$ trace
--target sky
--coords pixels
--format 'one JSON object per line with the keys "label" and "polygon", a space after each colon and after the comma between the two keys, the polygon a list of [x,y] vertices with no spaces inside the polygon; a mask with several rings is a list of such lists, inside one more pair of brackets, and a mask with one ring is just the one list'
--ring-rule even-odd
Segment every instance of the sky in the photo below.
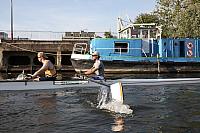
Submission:
{"label": "sky", "polygon": [[[107,31],[116,32],[117,30],[117,18],[121,17],[126,20],[128,15],[133,21],[140,13],[148,13],[152,12],[155,8],[156,0],[13,0],[14,27],[14,31],[52,31],[56,32],[75,31],[80,31],[82,30],[90,32],[90,31],[97,32],[103,32]],[[5,30],[10,30],[10,12],[11,0],[0,0],[0,31]]]}

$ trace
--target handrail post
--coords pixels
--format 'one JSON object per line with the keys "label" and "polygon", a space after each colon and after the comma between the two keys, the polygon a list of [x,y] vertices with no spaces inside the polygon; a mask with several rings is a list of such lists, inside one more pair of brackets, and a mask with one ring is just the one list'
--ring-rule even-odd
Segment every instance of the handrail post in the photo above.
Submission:
{"label": "handrail post", "polygon": [[160,63],[159,58],[159,54],[157,54],[157,68],[159,74],[160,72]]}

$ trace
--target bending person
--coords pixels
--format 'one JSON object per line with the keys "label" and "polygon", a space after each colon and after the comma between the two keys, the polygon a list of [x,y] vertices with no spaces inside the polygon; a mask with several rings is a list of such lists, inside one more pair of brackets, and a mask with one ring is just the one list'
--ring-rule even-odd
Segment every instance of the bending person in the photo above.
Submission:
{"label": "bending person", "polygon": [[[37,71],[32,75],[32,79],[36,80],[37,81],[52,81],[56,80],[57,73],[56,75],[56,70],[53,64],[50,60],[46,59],[48,58],[45,54],[44,52],[38,52],[37,57],[38,57],[38,61],[41,62],[42,62],[43,66]],[[45,77],[39,77],[44,74],[45,72]]]}
{"label": "bending person", "polygon": [[99,52],[95,51],[96,52],[92,53],[92,59],[94,62],[93,67],[89,69],[84,73],[87,75],[89,75],[95,73],[96,75],[92,77],[93,79],[98,80],[104,80],[105,79],[104,76],[104,67],[103,62],[99,60],[100,56]]}

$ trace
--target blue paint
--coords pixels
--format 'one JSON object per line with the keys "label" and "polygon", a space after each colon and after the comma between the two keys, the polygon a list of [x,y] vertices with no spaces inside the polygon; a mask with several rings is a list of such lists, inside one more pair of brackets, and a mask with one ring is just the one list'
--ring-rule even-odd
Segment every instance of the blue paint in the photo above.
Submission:
{"label": "blue paint", "polygon": [[[156,40],[154,39],[147,40],[141,39],[122,39],[108,38],[110,39],[104,38],[96,38],[91,41],[90,48],[90,53],[97,51],[99,52],[101,56],[101,60],[109,61],[118,60],[128,61],[139,62],[157,62],[157,55],[159,55],[159,61],[162,62],[169,62],[167,61],[174,62],[200,62],[200,40],[198,39],[183,38],[177,39],[169,38]],[[190,56],[189,51],[189,49],[192,53]],[[193,44],[190,47],[189,44]]]}

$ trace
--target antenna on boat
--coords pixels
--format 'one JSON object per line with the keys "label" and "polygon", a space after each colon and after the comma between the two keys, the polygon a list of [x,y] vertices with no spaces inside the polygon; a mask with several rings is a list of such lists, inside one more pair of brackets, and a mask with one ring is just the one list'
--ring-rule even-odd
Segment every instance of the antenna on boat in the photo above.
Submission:
{"label": "antenna on boat", "polygon": [[128,15],[126,15],[128,20],[129,20],[130,23],[134,23],[130,18]]}

